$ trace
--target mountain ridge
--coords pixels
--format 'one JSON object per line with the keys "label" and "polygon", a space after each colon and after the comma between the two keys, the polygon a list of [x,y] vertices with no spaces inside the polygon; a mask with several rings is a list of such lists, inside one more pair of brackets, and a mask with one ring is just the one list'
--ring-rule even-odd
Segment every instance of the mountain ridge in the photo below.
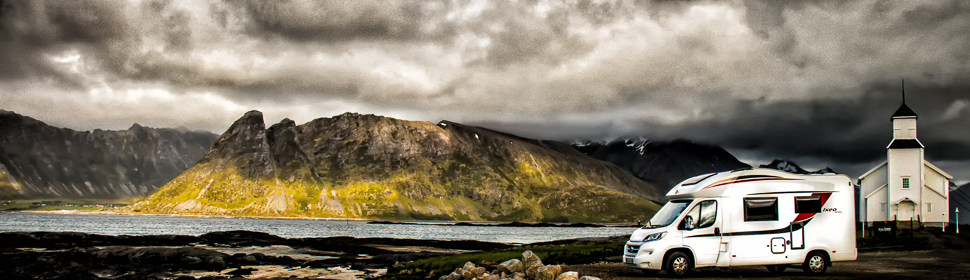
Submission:
{"label": "mountain ridge", "polygon": [[145,213],[177,214],[282,216],[335,218],[477,220],[513,221],[631,221],[647,217],[659,208],[658,202],[663,200],[663,190],[635,178],[614,165],[588,157],[561,142],[531,139],[448,121],[435,123],[400,120],[381,116],[346,113],[328,118],[319,118],[298,126],[289,118],[267,127],[259,111],[249,111],[233,124],[199,163],[147,198],[135,204],[132,209]]}
{"label": "mountain ridge", "polygon": [[0,178],[0,197],[38,199],[59,198],[118,199],[132,198],[147,195],[190,167],[208,151],[216,135],[209,132],[144,127],[136,123],[126,130],[105,130],[79,131],[51,126],[39,120],[10,111],[0,110]]}

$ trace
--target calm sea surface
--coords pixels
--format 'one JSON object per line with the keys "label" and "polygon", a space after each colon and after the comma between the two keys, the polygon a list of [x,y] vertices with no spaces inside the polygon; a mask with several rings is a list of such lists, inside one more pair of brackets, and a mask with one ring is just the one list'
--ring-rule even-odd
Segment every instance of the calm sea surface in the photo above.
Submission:
{"label": "calm sea surface", "polygon": [[19,231],[23,232],[40,231],[69,231],[108,235],[156,235],[161,234],[200,235],[215,231],[242,230],[264,232],[288,238],[345,236],[448,240],[472,240],[511,243],[527,243],[587,237],[601,237],[631,234],[636,229],[632,227],[606,227],[586,228],[556,227],[509,227],[437,225],[432,223],[422,224],[369,224],[365,221],[345,221],[227,218],[180,217],[129,215],[96,215],[74,214],[8,212],[0,212],[0,232]]}

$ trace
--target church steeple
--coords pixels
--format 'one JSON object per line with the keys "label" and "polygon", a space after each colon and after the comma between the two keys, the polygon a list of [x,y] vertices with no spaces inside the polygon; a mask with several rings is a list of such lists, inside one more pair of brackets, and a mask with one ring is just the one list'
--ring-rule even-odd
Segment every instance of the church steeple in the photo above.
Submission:
{"label": "church steeple", "polygon": [[906,105],[905,98],[905,90],[904,79],[902,82],[902,104],[892,116],[891,120],[898,118],[918,118],[918,115],[911,109]]}
{"label": "church steeple", "polygon": [[891,119],[894,131],[893,134],[893,140],[887,148],[891,150],[894,149],[921,149],[925,147],[917,140],[917,115],[905,104],[905,90],[903,87],[902,94],[902,104],[893,115]]}

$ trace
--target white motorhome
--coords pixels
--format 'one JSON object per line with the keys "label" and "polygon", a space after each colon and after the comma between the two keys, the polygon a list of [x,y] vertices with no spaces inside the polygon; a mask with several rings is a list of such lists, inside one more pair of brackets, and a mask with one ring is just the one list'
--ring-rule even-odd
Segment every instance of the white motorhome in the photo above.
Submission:
{"label": "white motorhome", "polygon": [[855,214],[853,186],[849,177],[835,174],[817,175],[799,175],[772,169],[756,168],[708,174],[687,179],[670,190],[667,196],[669,201],[650,220],[646,225],[634,232],[625,247],[623,258],[626,266],[639,268],[649,275],[665,269],[669,275],[682,276],[694,268],[763,265],[773,272],[781,272],[791,265],[800,265],[808,274],[822,274],[833,261],[853,261],[857,256],[854,221]]}

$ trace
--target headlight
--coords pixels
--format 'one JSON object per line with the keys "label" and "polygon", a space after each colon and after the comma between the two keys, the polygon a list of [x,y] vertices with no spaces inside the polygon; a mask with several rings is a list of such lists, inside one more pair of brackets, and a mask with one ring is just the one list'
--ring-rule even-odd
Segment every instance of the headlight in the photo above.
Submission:
{"label": "headlight", "polygon": [[658,240],[662,239],[667,233],[668,232],[661,232],[657,233],[651,234],[645,237],[642,242],[646,242]]}

